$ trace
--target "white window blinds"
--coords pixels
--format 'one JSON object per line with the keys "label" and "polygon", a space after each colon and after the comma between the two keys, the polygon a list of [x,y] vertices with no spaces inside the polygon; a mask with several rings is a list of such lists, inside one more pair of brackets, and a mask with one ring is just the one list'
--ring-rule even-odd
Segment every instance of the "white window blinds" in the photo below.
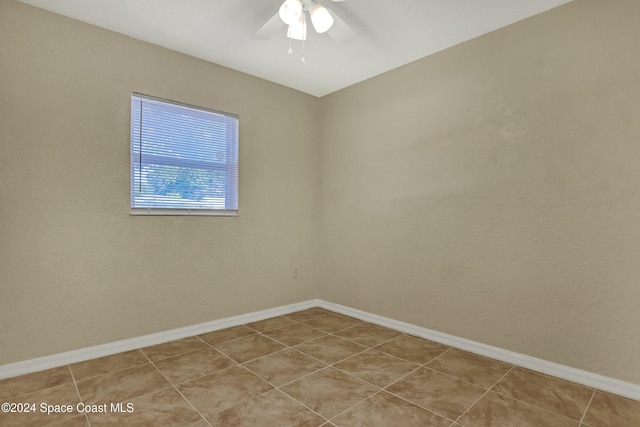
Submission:
{"label": "white window blinds", "polygon": [[131,214],[169,215],[237,215],[238,207],[238,134],[239,118],[235,115],[181,104],[132,93],[131,102]]}

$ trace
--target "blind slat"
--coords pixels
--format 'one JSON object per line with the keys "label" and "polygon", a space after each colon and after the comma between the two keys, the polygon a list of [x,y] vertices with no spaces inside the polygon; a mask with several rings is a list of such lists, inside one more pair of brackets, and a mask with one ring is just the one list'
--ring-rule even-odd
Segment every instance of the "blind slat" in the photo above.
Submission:
{"label": "blind slat", "polygon": [[206,110],[133,94],[131,98],[131,202],[132,214],[153,214],[157,208],[159,214],[195,210],[238,213],[238,116]]}

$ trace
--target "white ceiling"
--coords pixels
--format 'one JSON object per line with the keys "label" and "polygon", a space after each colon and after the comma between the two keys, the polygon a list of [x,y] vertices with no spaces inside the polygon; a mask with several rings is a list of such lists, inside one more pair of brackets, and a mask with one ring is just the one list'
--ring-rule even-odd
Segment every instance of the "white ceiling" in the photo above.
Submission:
{"label": "white ceiling", "polygon": [[289,55],[285,26],[269,40],[256,40],[251,36],[277,12],[282,0],[19,0],[25,3],[234,69],[317,96],[322,96],[481,35],[566,3],[572,0],[351,0],[335,3],[330,0],[316,0],[328,7],[355,31],[358,37],[347,43],[339,43],[327,34],[317,35],[310,26],[305,48],[306,64],[301,63],[301,42],[293,41],[293,54]]}

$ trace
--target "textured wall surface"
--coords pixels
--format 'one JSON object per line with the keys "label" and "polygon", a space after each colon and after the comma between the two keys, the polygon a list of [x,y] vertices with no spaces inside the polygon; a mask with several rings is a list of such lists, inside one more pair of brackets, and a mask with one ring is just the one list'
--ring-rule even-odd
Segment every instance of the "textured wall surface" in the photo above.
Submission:
{"label": "textured wall surface", "polygon": [[322,98],[325,121],[322,166],[323,188],[323,254],[321,296],[328,300],[540,358],[640,384],[640,54],[640,2],[633,0],[576,0],[571,3]]}
{"label": "textured wall surface", "polygon": [[[319,227],[319,141],[317,135],[319,104],[317,98],[246,75],[9,0],[0,0],[0,325],[0,365],[287,304],[317,297],[318,259],[317,243]],[[129,112],[131,91],[240,114],[240,216],[236,218],[204,217],[133,217],[129,215]],[[300,278],[293,279],[293,266],[300,266]]]}
{"label": "textured wall surface", "polygon": [[[640,48],[640,3],[635,0],[579,0],[320,99],[208,63],[23,5],[13,0],[0,1],[0,365],[258,310],[317,297],[563,364],[640,384]],[[129,217],[129,95],[133,91],[240,114],[240,214],[239,218]],[[300,266],[301,279],[291,278],[295,265]]]}

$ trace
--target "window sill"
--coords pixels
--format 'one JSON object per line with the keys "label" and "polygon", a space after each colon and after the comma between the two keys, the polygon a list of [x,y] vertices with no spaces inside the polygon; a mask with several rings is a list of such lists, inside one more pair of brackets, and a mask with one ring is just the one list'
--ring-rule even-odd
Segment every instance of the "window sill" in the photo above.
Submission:
{"label": "window sill", "polygon": [[136,216],[213,216],[234,217],[238,216],[238,210],[221,210],[199,209],[180,209],[142,208],[132,208],[129,215]]}

